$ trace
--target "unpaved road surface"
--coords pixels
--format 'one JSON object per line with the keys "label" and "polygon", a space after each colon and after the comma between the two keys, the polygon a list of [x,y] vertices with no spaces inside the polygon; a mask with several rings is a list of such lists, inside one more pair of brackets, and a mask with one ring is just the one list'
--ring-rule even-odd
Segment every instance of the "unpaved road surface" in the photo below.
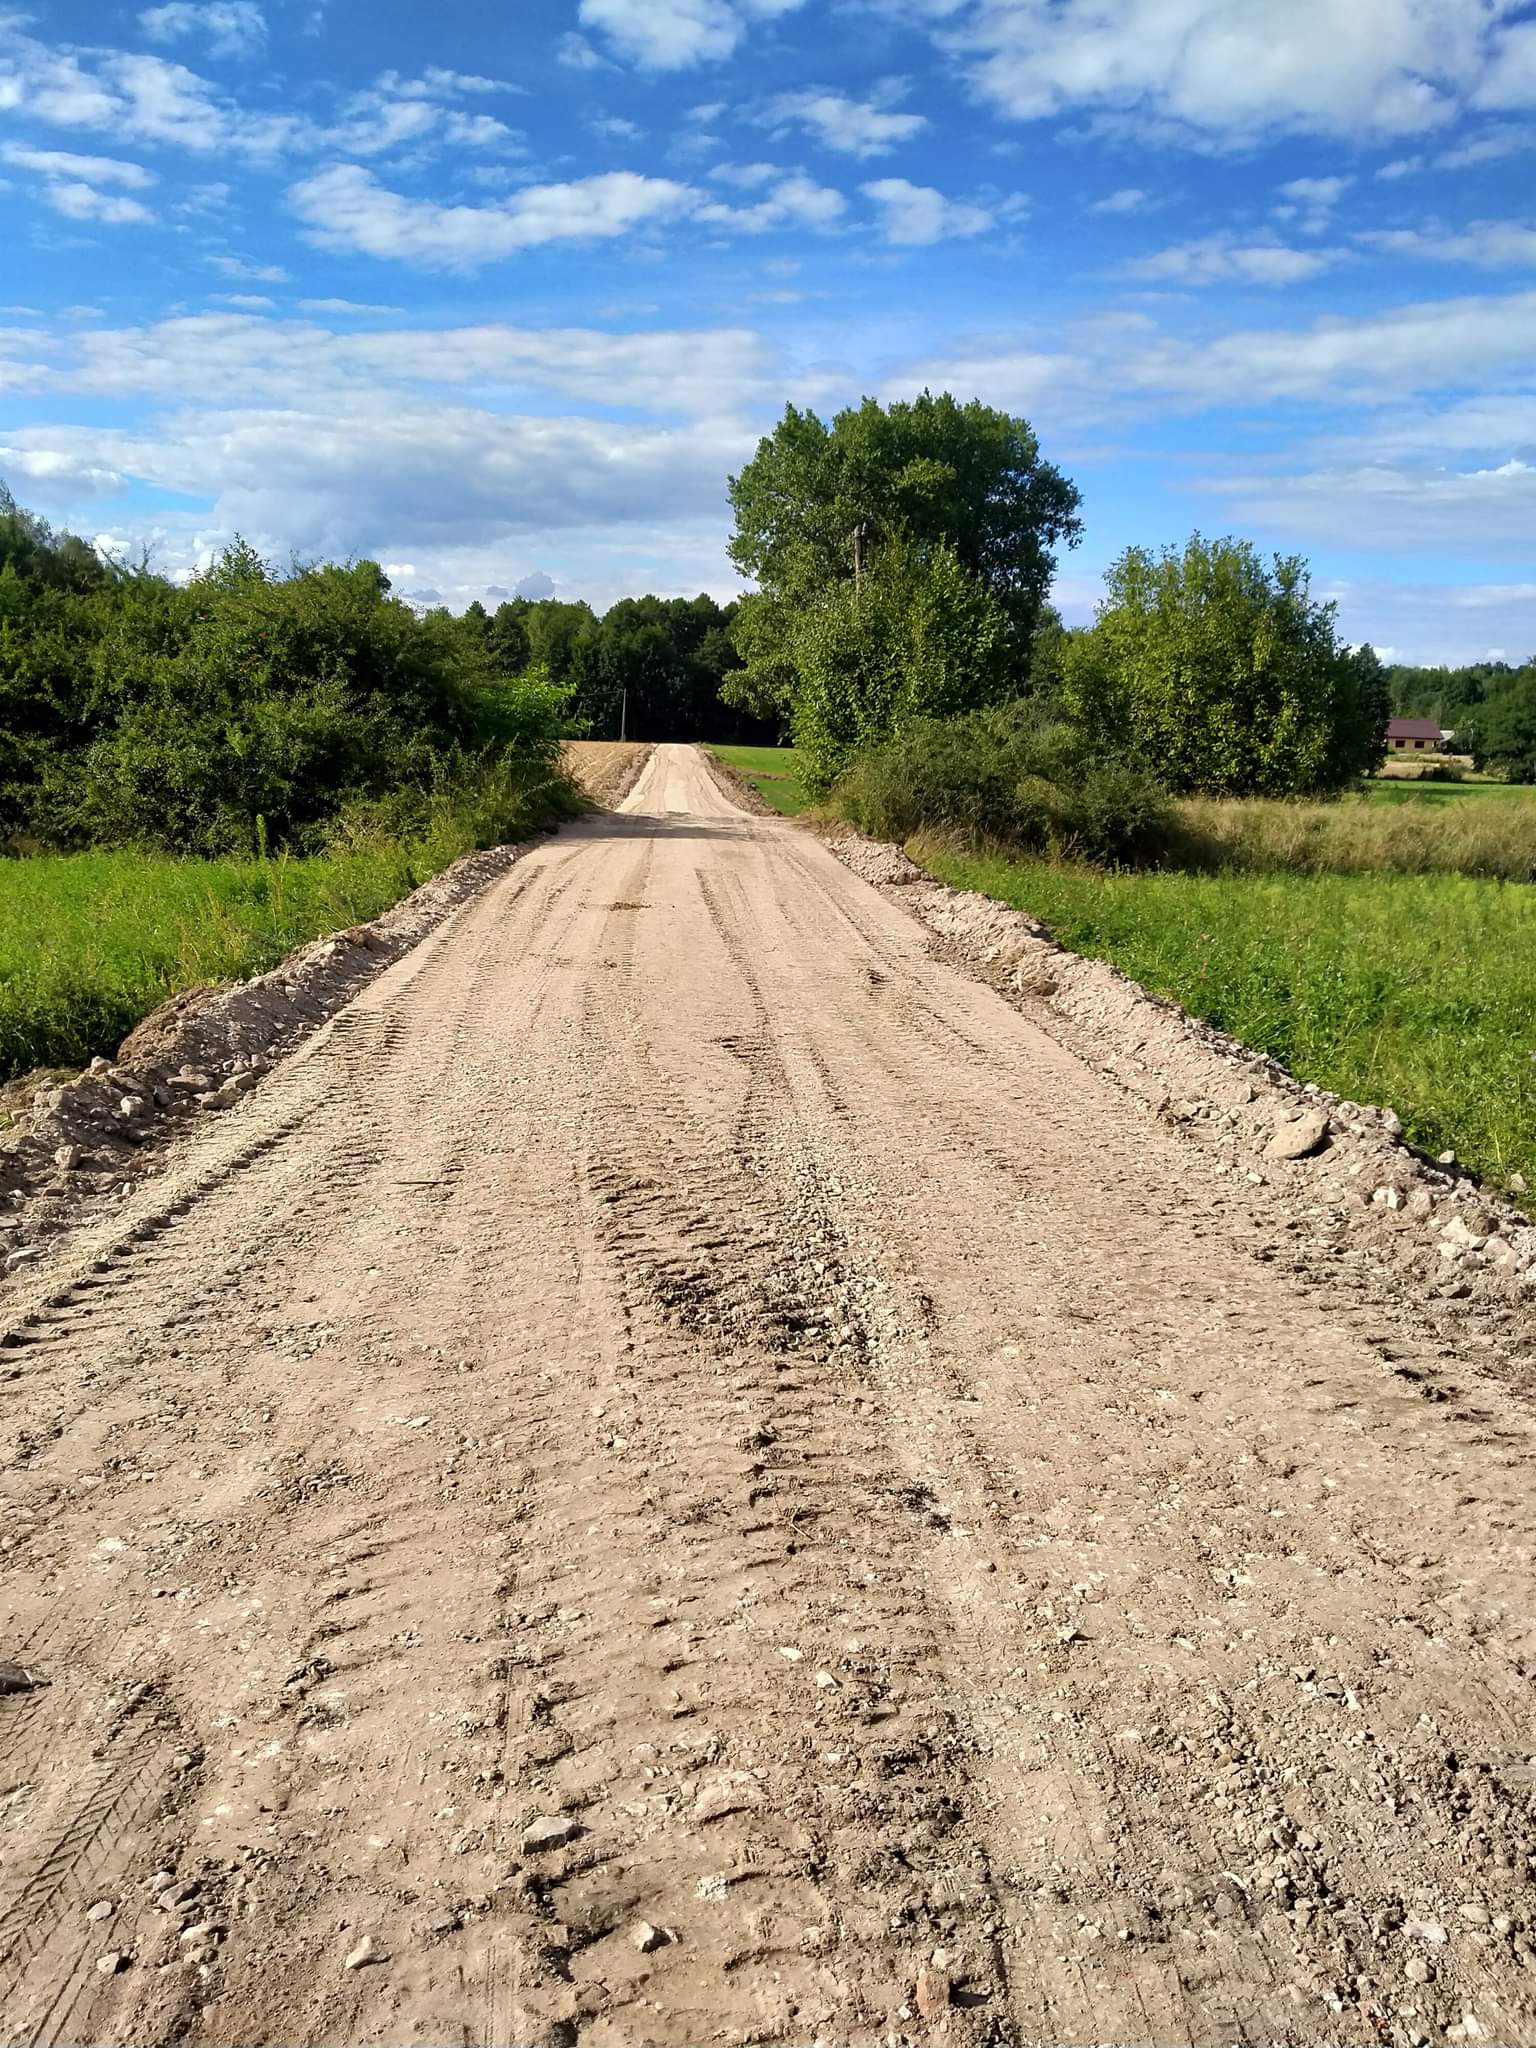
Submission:
{"label": "unpaved road surface", "polygon": [[703,2048],[709,2043],[1534,2041],[1531,1422],[1468,1363],[1416,1357],[1360,1300],[1284,1273],[1257,1216],[1177,1137],[988,990],[929,959],[914,925],[794,827],[737,812],[692,749],[660,748],[619,815],[567,829],[470,902],[21,1299],[0,1362],[0,1654],[51,1683],[0,1698],[0,2039],[7,2043],[462,2043],[474,2048]]}

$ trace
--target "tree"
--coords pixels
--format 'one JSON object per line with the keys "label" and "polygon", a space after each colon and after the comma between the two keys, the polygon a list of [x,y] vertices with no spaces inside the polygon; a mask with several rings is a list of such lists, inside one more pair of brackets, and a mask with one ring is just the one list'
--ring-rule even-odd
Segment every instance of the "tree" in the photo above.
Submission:
{"label": "tree", "polygon": [[1207,543],[1197,532],[1182,549],[1129,549],[1112,565],[1093,629],[1070,638],[1063,652],[1063,701],[1091,744],[1104,752],[1129,751],[1153,764],[1173,793],[1277,796],[1338,790],[1380,762],[1388,701],[1381,666],[1371,649],[1348,650],[1336,639],[1335,606],[1313,600],[1302,559],[1277,557],[1269,570],[1250,543],[1229,538]]}
{"label": "tree", "polygon": [[1001,604],[944,542],[925,549],[894,539],[874,555],[858,582],[833,583],[801,617],[791,643],[800,681],[793,711],[793,738],[806,755],[806,787],[826,790],[858,748],[899,737],[917,721],[955,717],[1008,695],[1009,630]]}
{"label": "tree", "polygon": [[1510,680],[1480,707],[1471,730],[1474,763],[1479,770],[1488,768],[1515,783],[1536,783],[1536,660],[1521,669],[1511,673]]}
{"label": "tree", "polygon": [[729,552],[737,567],[759,586],[760,599],[744,607],[737,643],[746,665],[728,684],[727,698],[764,716],[790,711],[799,674],[791,649],[798,617],[832,587],[856,580],[861,564],[890,542],[901,541],[920,550],[944,544],[996,604],[1006,629],[1008,662],[1019,683],[1027,673],[1030,643],[1063,544],[1075,545],[1080,534],[1079,493],[1067,478],[1043,458],[1028,422],[985,405],[924,391],[918,399],[882,406],[872,398],[835,416],[830,426],[793,406],[729,487],[736,525]]}

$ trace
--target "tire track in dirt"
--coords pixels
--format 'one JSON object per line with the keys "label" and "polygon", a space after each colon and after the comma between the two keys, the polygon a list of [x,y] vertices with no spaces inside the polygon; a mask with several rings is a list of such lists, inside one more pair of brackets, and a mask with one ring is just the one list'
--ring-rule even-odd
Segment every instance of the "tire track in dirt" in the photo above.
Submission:
{"label": "tire track in dirt", "polygon": [[660,748],[618,817],[591,818],[532,853],[385,976],[17,1304],[0,1357],[0,1653],[43,1668],[49,1689],[0,1699],[0,2042],[438,2041],[523,2048],[751,2043],[1536,2041],[1529,1722],[1530,1419],[1464,1357],[1403,1341],[1348,1284],[1297,1287],[1266,1224],[1159,1125],[987,991],[930,961],[915,927],[790,826],[741,816],[687,749]]}

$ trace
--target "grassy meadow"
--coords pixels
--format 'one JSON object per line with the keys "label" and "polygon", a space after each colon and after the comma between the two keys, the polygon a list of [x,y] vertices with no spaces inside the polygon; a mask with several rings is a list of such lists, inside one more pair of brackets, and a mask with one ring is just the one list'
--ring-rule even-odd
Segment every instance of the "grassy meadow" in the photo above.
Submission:
{"label": "grassy meadow", "polygon": [[1501,1183],[1517,1170],[1536,1186],[1536,893],[1526,886],[1454,874],[1105,872],[1085,867],[962,851],[920,839],[907,849],[929,870],[954,886],[981,891],[1037,916],[1065,947],[1105,961],[1308,1079],[1352,1099],[1393,1106],[1414,1141],[1434,1153],[1448,1148],[1488,1179]]}
{"label": "grassy meadow", "polygon": [[174,859],[114,851],[0,860],[0,1083],[40,1067],[78,1067],[97,1054],[111,1055],[132,1026],[174,992],[190,986],[243,979],[274,966],[295,945],[377,915],[450,861],[462,847],[416,848],[394,844],[323,857],[258,861]]}
{"label": "grassy meadow", "polygon": [[707,750],[743,776],[771,806],[785,816],[796,816],[808,808],[811,801],[799,786],[797,750],[791,747],[731,745],[710,745]]}

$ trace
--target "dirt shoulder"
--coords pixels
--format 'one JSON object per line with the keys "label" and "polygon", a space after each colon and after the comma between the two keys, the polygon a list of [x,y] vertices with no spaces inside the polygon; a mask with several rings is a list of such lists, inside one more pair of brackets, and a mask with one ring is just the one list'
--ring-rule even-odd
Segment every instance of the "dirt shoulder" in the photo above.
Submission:
{"label": "dirt shoulder", "polygon": [[1260,1192],[1282,1220],[1298,1270],[1355,1269],[1390,1301],[1407,1301],[1432,1327],[1491,1347],[1516,1385],[1536,1394],[1536,1349],[1530,1340],[1536,1301],[1536,1231],[1527,1215],[1456,1167],[1439,1165],[1409,1144],[1393,1111],[1350,1101],[1306,1082],[1102,962],[1088,960],[1057,944],[1041,924],[995,899],[940,883],[894,847],[833,826],[823,836],[839,859],[919,920],[937,954],[986,982],[1094,1069],[1109,1076],[1204,1151],[1214,1173]]}

